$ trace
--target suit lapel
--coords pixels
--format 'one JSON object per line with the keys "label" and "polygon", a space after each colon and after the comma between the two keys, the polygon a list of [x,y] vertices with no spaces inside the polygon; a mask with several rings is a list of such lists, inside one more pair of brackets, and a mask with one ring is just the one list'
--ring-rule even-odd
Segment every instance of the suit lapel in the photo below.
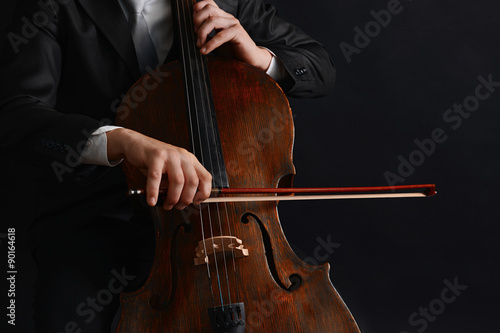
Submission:
{"label": "suit lapel", "polygon": [[120,6],[117,0],[78,0],[96,25],[102,32],[121,57],[127,66],[130,72],[134,78],[140,77],[140,73],[135,49],[131,35],[129,32],[128,24]]}

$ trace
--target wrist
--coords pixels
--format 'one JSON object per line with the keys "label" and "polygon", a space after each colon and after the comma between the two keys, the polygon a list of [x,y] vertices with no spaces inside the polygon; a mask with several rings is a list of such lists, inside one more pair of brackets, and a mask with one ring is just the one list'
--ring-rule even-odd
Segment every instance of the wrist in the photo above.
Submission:
{"label": "wrist", "polygon": [[267,71],[271,63],[273,56],[271,52],[265,48],[257,46],[257,49],[258,53],[255,59],[256,59],[254,66],[264,71]]}
{"label": "wrist", "polygon": [[132,131],[124,128],[119,128],[106,132],[107,140],[107,156],[110,161],[123,159],[125,156],[124,150],[125,144],[124,144],[127,139],[130,135]]}

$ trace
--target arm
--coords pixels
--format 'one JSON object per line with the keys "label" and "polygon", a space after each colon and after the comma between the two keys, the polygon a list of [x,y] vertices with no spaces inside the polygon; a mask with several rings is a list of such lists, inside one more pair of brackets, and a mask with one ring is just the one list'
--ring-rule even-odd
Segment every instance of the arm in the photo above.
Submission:
{"label": "arm", "polygon": [[121,128],[107,132],[107,143],[108,159],[113,160],[125,158],[134,166],[138,167],[147,178],[146,190],[147,194],[147,203],[152,207],[158,202],[159,188],[168,188],[167,196],[162,205],[167,211],[173,208],[182,209],[191,203],[199,204],[210,195],[212,177],[193,154],[184,149],[162,142],[125,128]]}
{"label": "arm", "polygon": [[[132,84],[133,77],[128,78],[128,73],[108,41],[104,40],[100,31],[94,30],[95,34],[89,33],[88,28],[95,29],[88,17],[71,2],[58,10],[51,8],[40,8],[36,0],[20,0],[17,14],[14,18],[8,38],[13,38],[15,33],[20,42],[12,44],[8,40],[1,58],[0,77],[0,117],[2,154],[18,161],[28,162],[39,175],[42,169],[44,176],[37,179],[43,181],[50,190],[57,193],[77,193],[85,184],[87,192],[108,186],[107,181],[115,181],[119,177],[103,177],[100,182],[91,183],[100,175],[110,176],[109,168],[103,167],[97,172],[94,165],[81,165],[81,154],[91,134],[104,123],[99,120],[113,115],[109,107],[114,105],[113,99]],[[108,155],[128,159],[148,175],[148,201],[152,206],[156,203],[159,184],[163,173],[169,181],[170,190],[164,205],[165,209],[182,208],[193,201],[197,202],[209,196],[211,187],[211,177],[191,153],[176,147],[146,137],[130,130],[115,130],[109,135]],[[48,19],[48,23],[32,28],[37,31],[28,39],[22,36],[25,22],[43,11]],[[93,177],[83,177],[83,183],[79,181],[79,170],[91,170]],[[86,45],[101,45],[96,51],[81,50]],[[85,20],[84,32],[72,22]],[[27,183],[31,181],[30,174],[23,174],[22,181]],[[101,76],[107,76],[115,79],[107,85]],[[104,72],[99,69],[108,67],[121,70]],[[91,67],[91,71],[81,71],[82,64]],[[95,61],[95,65],[89,63]]]}
{"label": "arm", "polygon": [[[236,17],[219,8],[213,0],[204,0],[195,4],[194,21],[200,40],[198,44],[202,53],[207,54],[218,47],[235,58],[265,70],[270,60],[269,56],[260,46],[266,47],[273,52],[285,67],[291,79],[283,82],[279,82],[283,89],[289,96],[298,97],[315,97],[325,95],[332,89],[335,77],[335,72],[333,63],[322,45],[317,42],[295,26],[277,17],[274,7],[265,4],[260,0],[239,1],[234,13]],[[219,32],[209,41],[207,36],[214,29]],[[221,7],[226,1],[220,1]]]}
{"label": "arm", "polygon": [[[20,1],[17,12],[13,19],[0,61],[0,101],[1,147],[3,151],[15,158],[52,172],[52,166],[57,164],[76,167],[79,154],[90,132],[100,126],[99,121],[81,114],[66,114],[56,110],[57,90],[60,83],[61,71],[61,63],[63,55],[60,44],[62,38],[59,29],[59,17],[50,7],[39,7],[35,1]],[[43,13],[48,19],[44,26],[34,26],[29,19],[36,13]]]}

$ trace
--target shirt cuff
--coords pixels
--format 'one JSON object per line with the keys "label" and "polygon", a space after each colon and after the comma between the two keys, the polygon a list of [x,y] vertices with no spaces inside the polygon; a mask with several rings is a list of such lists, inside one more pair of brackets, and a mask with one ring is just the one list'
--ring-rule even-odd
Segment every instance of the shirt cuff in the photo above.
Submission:
{"label": "shirt cuff", "polygon": [[92,134],[87,141],[84,149],[81,155],[82,163],[87,164],[91,164],[107,166],[113,167],[121,163],[124,159],[109,161],[107,155],[107,137],[106,132],[116,129],[123,128],[118,126],[102,126],[92,133]]}
{"label": "shirt cuff", "polygon": [[267,74],[277,82],[283,81],[289,79],[290,77],[283,64],[279,59],[272,51],[267,48],[263,47],[260,47],[267,50],[271,53],[272,57],[271,63],[270,64],[266,72],[266,74]]}

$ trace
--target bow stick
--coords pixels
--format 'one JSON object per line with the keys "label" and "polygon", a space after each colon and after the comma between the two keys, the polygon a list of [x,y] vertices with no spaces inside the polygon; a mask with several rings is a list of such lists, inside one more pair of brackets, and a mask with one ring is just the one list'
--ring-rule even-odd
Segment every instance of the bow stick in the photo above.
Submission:
{"label": "bow stick", "polygon": [[[279,201],[306,200],[356,199],[386,198],[428,197],[436,194],[435,184],[424,184],[422,185],[380,186],[376,187],[344,187],[322,188],[225,188],[213,189],[210,197],[202,203],[231,202]],[[144,195],[146,191],[142,189],[129,190],[128,195]],[[167,191],[166,189],[160,189],[160,195],[165,195]]]}

